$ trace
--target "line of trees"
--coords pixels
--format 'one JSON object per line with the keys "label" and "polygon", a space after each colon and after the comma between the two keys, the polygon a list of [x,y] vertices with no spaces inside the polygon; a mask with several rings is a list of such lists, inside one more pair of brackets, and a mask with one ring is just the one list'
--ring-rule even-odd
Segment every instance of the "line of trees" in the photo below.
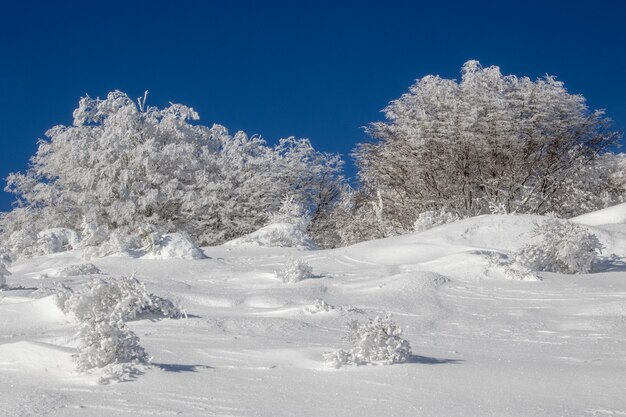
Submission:
{"label": "line of trees", "polygon": [[164,109],[145,106],[145,99],[135,102],[122,92],[112,92],[103,100],[83,97],[74,113],[73,126],[56,126],[48,131],[27,171],[8,175],[6,190],[18,196],[14,209],[0,217],[0,246],[6,257],[33,255],[39,233],[46,229],[61,227],[78,231],[83,245],[100,245],[115,236],[139,241],[155,232],[183,232],[200,245],[218,244],[253,231],[265,225],[287,197],[301,205],[309,213],[308,232],[321,247],[331,247],[410,231],[421,212],[440,211],[463,217],[485,214],[495,205],[510,213],[555,213],[565,218],[626,200],[626,157],[608,151],[620,138],[603,111],[590,111],[583,96],[568,93],[562,82],[548,76],[534,81],[525,77],[503,76],[498,67],[483,68],[476,60],[463,65],[461,82],[430,75],[418,80],[407,93],[384,108],[385,121],[373,123],[366,129],[372,140],[356,146],[353,156],[358,168],[358,187],[350,188],[345,181],[341,156],[316,151],[307,139],[286,138],[271,147],[262,138],[239,132],[232,135],[222,125],[202,126],[194,109],[175,103]]}

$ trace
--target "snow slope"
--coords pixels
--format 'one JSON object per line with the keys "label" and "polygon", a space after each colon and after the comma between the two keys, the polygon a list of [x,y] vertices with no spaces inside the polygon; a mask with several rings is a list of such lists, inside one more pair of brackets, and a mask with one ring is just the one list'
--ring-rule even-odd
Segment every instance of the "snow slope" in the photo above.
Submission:
{"label": "snow slope", "polygon": [[[45,278],[45,272],[83,263],[80,251],[50,255],[10,265],[9,290],[0,291],[0,416],[102,416],[173,415],[196,416],[512,416],[626,416],[626,269],[623,259],[607,260],[602,272],[573,276],[545,273],[542,281],[518,281],[507,279],[492,261],[494,255],[505,255],[531,239],[530,230],[543,218],[534,216],[480,216],[417,233],[331,250],[309,250],[231,245],[203,248],[207,259],[137,259],[121,256],[90,260],[103,274],[136,274],[153,293],[181,301],[190,317],[185,320],[142,320],[129,323],[154,361],[152,368],[132,382],[102,386],[96,384],[97,374],[76,374],[71,361],[76,324],[57,309],[45,290],[53,278]],[[328,369],[323,362],[322,352],[347,347],[344,338],[348,319],[362,320],[391,312],[412,345],[414,356],[405,364]],[[295,258],[312,265],[315,277],[293,284],[283,284],[275,272]],[[596,223],[589,227],[601,235],[608,253],[625,253],[625,232]],[[89,276],[54,277],[73,287],[85,281]],[[324,310],[316,300],[323,300],[330,306]]]}

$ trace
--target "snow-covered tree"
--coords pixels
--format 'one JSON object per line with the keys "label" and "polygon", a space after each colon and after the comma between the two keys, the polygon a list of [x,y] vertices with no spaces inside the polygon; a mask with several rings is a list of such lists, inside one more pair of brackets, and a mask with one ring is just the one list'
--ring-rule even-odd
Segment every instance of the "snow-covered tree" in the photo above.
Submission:
{"label": "snow-covered tree", "polygon": [[14,209],[0,218],[0,235],[11,252],[28,256],[36,254],[32,249],[41,230],[60,227],[79,231],[84,246],[100,245],[115,236],[127,245],[139,245],[153,233],[184,232],[200,244],[216,244],[251,232],[266,224],[269,213],[279,210],[282,195],[290,195],[311,213],[311,234],[323,241],[332,243],[334,231],[327,226],[327,212],[337,199],[342,181],[342,162],[339,156],[317,152],[307,139],[284,138],[275,146],[269,146],[262,138],[239,132],[231,136],[223,126],[206,127],[195,123],[199,115],[191,108],[175,103],[163,109],[145,106],[145,100],[137,104],[122,92],[114,91],[103,100],[84,97],[74,112],[74,126],[55,126],[46,133],[48,139],[42,140],[27,172],[8,175],[6,190],[15,193],[18,199]]}
{"label": "snow-covered tree", "polygon": [[489,213],[489,204],[502,205],[508,213],[545,213],[553,211],[564,216],[579,214],[583,210],[578,204],[582,197],[574,191],[585,188],[582,176],[588,175],[586,168],[619,138],[619,134],[610,130],[610,121],[601,110],[590,111],[581,95],[570,94],[561,82],[550,75],[536,80],[510,75],[502,75],[498,67],[483,68],[476,60],[464,63],[460,82],[431,75],[421,78],[400,98],[391,102],[384,110],[387,121],[370,124],[367,130],[374,141],[358,145],[354,154],[359,170],[361,190],[372,203],[382,198],[384,220],[399,232],[409,230],[418,213],[434,210],[444,210],[464,217]]}

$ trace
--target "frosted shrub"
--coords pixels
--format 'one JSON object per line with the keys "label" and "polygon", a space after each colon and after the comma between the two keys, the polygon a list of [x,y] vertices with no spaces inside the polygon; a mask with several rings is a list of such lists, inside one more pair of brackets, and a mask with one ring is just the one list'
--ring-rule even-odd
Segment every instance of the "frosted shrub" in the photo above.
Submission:
{"label": "frosted shrub", "polygon": [[335,309],[335,306],[328,304],[324,300],[320,299],[316,299],[313,304],[305,306],[302,310],[307,314],[315,314],[320,313],[329,312]]}
{"label": "frosted shrub", "polygon": [[347,351],[342,349],[337,351],[324,353],[324,357],[329,365],[338,368],[345,365],[357,365],[371,363],[389,364],[406,362],[411,357],[411,348],[409,342],[401,337],[402,329],[387,315],[383,318],[376,317],[363,325],[354,320],[349,323],[350,332],[347,339],[351,344],[351,349]]}
{"label": "frosted shrub", "polygon": [[285,283],[295,283],[303,280],[309,278],[313,277],[313,271],[311,266],[304,261],[299,259],[297,259],[288,262],[284,267],[276,272],[277,277],[281,279]]}
{"label": "frosted shrub", "polygon": [[125,321],[147,316],[157,316],[171,318],[178,318],[183,317],[185,313],[172,302],[148,292],[144,284],[134,277],[110,277],[102,278],[94,278],[87,283],[82,291],[75,293],[68,287],[64,287],[57,295],[57,299],[60,304],[60,308],[65,312],[74,314],[79,321],[89,320],[91,316],[116,315]]}
{"label": "frosted shrub", "polygon": [[150,259],[202,259],[206,257],[204,254],[188,237],[181,233],[162,234],[156,233],[152,233],[147,240],[147,243],[144,247],[146,254],[142,257]]}
{"label": "frosted shrub", "polygon": [[80,240],[78,233],[72,230],[65,228],[54,228],[52,229],[47,229],[38,233],[36,242],[38,254],[48,254],[62,252],[74,249],[78,247]]}
{"label": "frosted shrub", "polygon": [[91,263],[83,263],[81,264],[70,265],[53,272],[47,274],[48,276],[59,277],[68,277],[86,275],[98,275],[103,273],[98,267]]}
{"label": "frosted shrub", "polygon": [[0,262],[0,289],[4,288],[6,285],[6,277],[12,274],[7,270],[2,262]]}
{"label": "frosted shrub", "polygon": [[74,314],[79,323],[80,330],[79,335],[80,341],[75,359],[77,369],[82,371],[94,368],[103,368],[105,376],[100,382],[106,383],[125,380],[140,372],[140,366],[149,362],[148,355],[140,344],[138,336],[129,329],[125,322],[143,316],[180,317],[185,314],[170,301],[147,292],[145,285],[133,277],[110,277],[106,279],[94,278],[79,292],[75,292],[69,287],[62,285],[58,288],[55,299],[60,308],[65,312]]}
{"label": "frosted shrub", "polygon": [[594,263],[598,260],[598,256],[602,249],[602,245],[596,236],[583,226],[560,219],[553,218],[535,226],[532,234],[538,241],[526,245],[515,254],[514,259],[520,263],[534,270],[571,274],[590,273]]}
{"label": "frosted shrub", "polygon": [[437,211],[427,211],[419,214],[417,219],[414,223],[414,230],[417,232],[425,231],[437,226],[453,222],[459,220],[458,215],[442,210]]}
{"label": "frosted shrub", "polygon": [[[120,381],[124,380],[139,372],[139,366],[149,362],[149,357],[140,343],[139,337],[127,327],[123,321],[105,317],[93,318],[80,324],[80,344],[74,358],[79,372],[95,368],[103,368],[107,377],[99,382],[106,383],[113,380]],[[120,367],[120,363],[125,365]]]}

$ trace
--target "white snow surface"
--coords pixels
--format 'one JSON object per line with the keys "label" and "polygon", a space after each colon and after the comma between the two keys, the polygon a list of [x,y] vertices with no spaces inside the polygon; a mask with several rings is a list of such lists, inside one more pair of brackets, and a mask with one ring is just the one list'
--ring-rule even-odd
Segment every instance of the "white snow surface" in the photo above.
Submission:
{"label": "white snow surface", "polygon": [[[129,325],[153,359],[153,366],[133,381],[109,385],[97,385],[98,373],[80,374],[74,370],[71,356],[75,348],[76,322],[59,311],[51,297],[36,298],[45,282],[41,271],[82,263],[80,250],[43,256],[11,265],[6,289],[0,292],[0,416],[219,416],[427,416],[478,416],[509,417],[574,416],[626,416],[626,260],[609,257],[597,272],[584,275],[540,274],[542,281],[509,280],[492,261],[494,255],[507,255],[530,240],[530,230],[543,218],[535,216],[482,216],[437,227],[427,231],[330,250],[301,251],[296,248],[275,248],[234,245],[203,248],[208,258],[199,260],[110,257],[91,260],[100,270],[117,275],[134,273],[155,294],[179,301],[190,316],[184,320],[132,321]],[[330,369],[323,361],[322,353],[346,347],[347,320],[363,321],[389,312],[403,329],[403,337],[411,343],[413,355],[407,363],[384,366],[364,366]],[[311,266],[316,277],[287,285],[276,279],[274,271],[299,258]],[[600,224],[588,227],[602,237],[607,253],[625,253],[626,232]],[[54,278],[74,288],[89,279],[87,275]]]}
{"label": "white snow surface", "polygon": [[617,205],[593,212],[572,218],[570,221],[577,223],[593,226],[621,224],[626,224],[626,202],[621,204]]}

